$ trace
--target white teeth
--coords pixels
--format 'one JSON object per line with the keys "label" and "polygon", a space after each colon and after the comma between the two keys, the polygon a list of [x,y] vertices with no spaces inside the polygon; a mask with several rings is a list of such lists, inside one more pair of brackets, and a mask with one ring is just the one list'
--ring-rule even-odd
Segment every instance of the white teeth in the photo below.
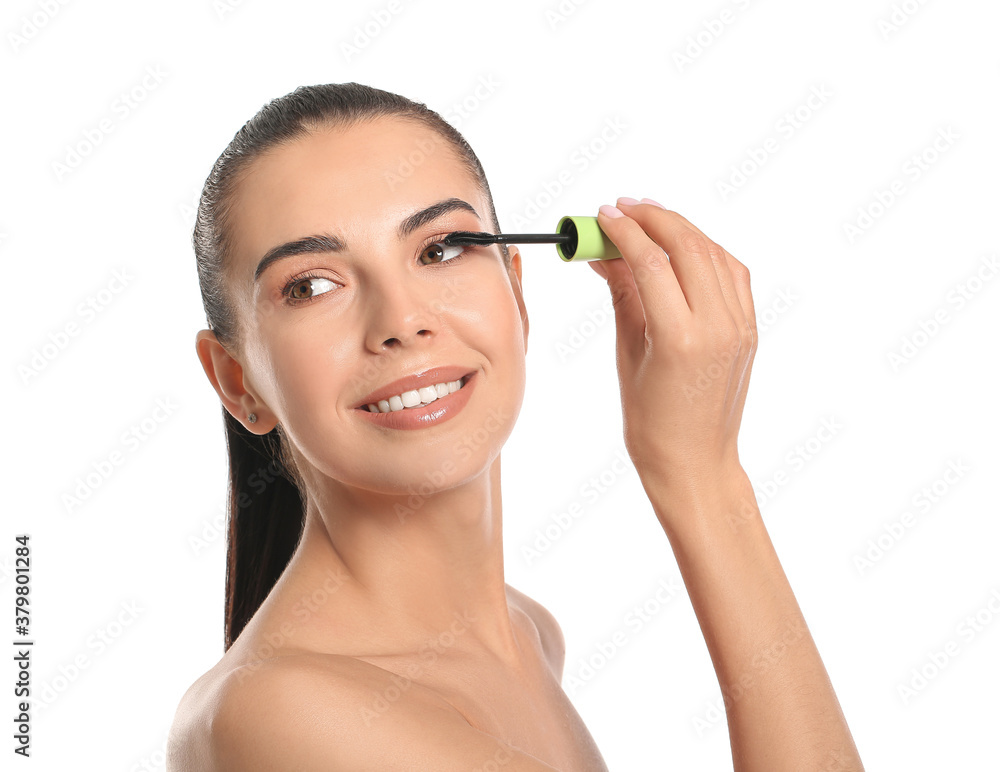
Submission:
{"label": "white teeth", "polygon": [[418,390],[410,390],[375,403],[371,403],[366,406],[370,412],[397,412],[406,408],[420,407],[431,403],[437,399],[459,390],[462,386],[462,379],[444,382],[431,386],[423,387]]}

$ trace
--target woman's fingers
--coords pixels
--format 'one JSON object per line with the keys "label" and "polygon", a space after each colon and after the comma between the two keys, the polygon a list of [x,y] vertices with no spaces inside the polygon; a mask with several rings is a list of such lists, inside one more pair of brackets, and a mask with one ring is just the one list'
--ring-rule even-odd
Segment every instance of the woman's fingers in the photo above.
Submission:
{"label": "woman's fingers", "polygon": [[749,378],[750,378],[758,340],[755,312],[751,291],[749,270],[741,263],[727,253],[734,282],[737,296],[746,318],[746,326],[751,341],[748,351],[748,360],[739,380],[738,389],[738,395],[735,406],[736,411],[742,415],[747,395]]}
{"label": "woman's fingers", "polygon": [[731,273],[734,279],[737,294],[742,309],[756,341],[757,337],[757,330],[755,312],[751,290],[749,269],[726,251]]}
{"label": "woman's fingers", "polygon": [[724,305],[729,309],[733,322],[740,324],[743,317],[728,268],[725,251],[681,215],[654,204],[621,204],[620,208],[646,231],[652,239],[666,251],[692,312],[699,315],[712,309],[719,309]]}
{"label": "woman's fingers", "polygon": [[[601,227],[627,258],[634,277],[638,293],[646,313],[647,326],[654,328],[661,323],[676,333],[683,330],[687,335],[697,334],[690,324],[693,317],[701,319],[700,327],[706,324],[721,336],[732,336],[738,326],[728,305],[739,302],[732,294],[728,299],[723,291],[714,257],[722,254],[718,246],[676,213],[654,204],[628,204],[619,199],[619,209],[628,215],[620,220],[632,220],[634,224],[598,216]],[[688,314],[681,313],[685,306]]]}
{"label": "woman's fingers", "polygon": [[606,207],[599,208],[598,219],[599,225],[622,254],[623,258],[603,261],[612,293],[621,296],[615,299],[629,306],[639,306],[634,310],[643,313],[646,327],[663,325],[676,328],[688,321],[691,309],[678,281],[672,260],[668,260],[669,251],[648,236],[642,224],[631,216],[609,216],[607,211],[620,212],[625,208]]}
{"label": "woman's fingers", "polygon": [[[722,247],[716,244],[695,225],[682,215],[676,212],[670,212],[679,220],[703,236],[713,247],[713,260],[722,289],[735,320],[742,328],[743,318],[748,322],[756,340],[756,322],[749,282],[749,273],[747,268]],[[640,202],[666,209],[660,203],[648,198],[643,198]],[[745,282],[736,282],[736,275],[745,275]],[[731,302],[734,297],[739,300],[739,311],[737,312],[735,304]],[[723,261],[729,269],[723,270]],[[725,261],[720,259],[724,255]]]}
{"label": "woman's fingers", "polygon": [[643,307],[629,267],[622,258],[589,261],[589,265],[607,281],[616,318],[616,328],[617,350],[630,364],[640,360],[644,352],[644,343],[646,339],[646,313]]}
{"label": "woman's fingers", "polygon": [[593,269],[607,280],[615,303],[618,343],[618,366],[621,389],[626,446],[638,469],[657,484],[681,484],[700,469],[711,475],[738,459],[737,438],[755,345],[755,322],[747,268],[680,215],[651,202],[631,203],[619,198],[618,207],[600,207],[598,224],[620,251],[624,258],[593,263]]}

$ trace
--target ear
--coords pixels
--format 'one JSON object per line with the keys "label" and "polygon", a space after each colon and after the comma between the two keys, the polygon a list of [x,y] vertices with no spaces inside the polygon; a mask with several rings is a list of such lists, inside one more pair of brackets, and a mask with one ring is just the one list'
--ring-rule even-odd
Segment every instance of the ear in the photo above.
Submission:
{"label": "ear", "polygon": [[529,321],[528,315],[524,301],[521,283],[521,256],[518,247],[513,245],[508,245],[508,250],[511,256],[510,266],[508,273],[522,320],[524,333],[524,344],[525,352],[527,352],[528,343]]}
{"label": "ear", "polygon": [[[225,409],[253,434],[266,434],[276,426],[277,419],[260,399],[253,393],[247,389],[242,366],[219,341],[212,330],[200,330],[196,336],[196,351],[207,376],[220,398]],[[256,422],[250,423],[247,418],[250,413],[254,413],[257,418]]]}

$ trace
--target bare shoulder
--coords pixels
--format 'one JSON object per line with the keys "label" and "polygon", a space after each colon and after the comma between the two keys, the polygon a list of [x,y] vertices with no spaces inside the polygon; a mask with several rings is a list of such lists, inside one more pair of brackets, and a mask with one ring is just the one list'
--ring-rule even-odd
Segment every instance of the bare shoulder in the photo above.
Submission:
{"label": "bare shoulder", "polygon": [[459,711],[435,692],[403,676],[349,656],[304,654],[274,658],[235,668],[218,681],[210,697],[201,701],[203,734],[202,747],[188,754],[187,766],[170,766],[169,772],[264,772],[280,768],[321,772],[430,769],[443,770],[476,769],[493,762],[512,772],[552,772],[553,768],[471,725]]}
{"label": "bare shoulder", "polygon": [[538,632],[544,652],[557,679],[561,681],[563,671],[565,655],[565,639],[560,626],[554,615],[542,604],[509,585],[507,587],[512,596],[533,621]]}
{"label": "bare shoulder", "polygon": [[211,760],[208,754],[208,717],[216,690],[217,672],[220,664],[197,679],[184,693],[176,710],[168,733],[166,766],[167,772],[200,772],[211,769]]}

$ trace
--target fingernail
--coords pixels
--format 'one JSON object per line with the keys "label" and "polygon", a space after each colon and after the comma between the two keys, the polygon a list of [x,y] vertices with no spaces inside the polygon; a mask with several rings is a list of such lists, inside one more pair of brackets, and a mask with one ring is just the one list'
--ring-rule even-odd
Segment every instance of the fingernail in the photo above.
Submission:
{"label": "fingernail", "polygon": [[644,198],[640,201],[643,203],[654,205],[663,209],[667,208],[655,200],[648,198]]}
{"label": "fingernail", "polygon": [[619,197],[616,202],[620,204],[632,205],[636,205],[640,203],[639,201],[633,198],[629,197]]}
{"label": "fingernail", "polygon": [[614,206],[610,205],[603,205],[599,207],[599,212],[610,218],[619,218],[624,216],[624,213],[622,212]]}

